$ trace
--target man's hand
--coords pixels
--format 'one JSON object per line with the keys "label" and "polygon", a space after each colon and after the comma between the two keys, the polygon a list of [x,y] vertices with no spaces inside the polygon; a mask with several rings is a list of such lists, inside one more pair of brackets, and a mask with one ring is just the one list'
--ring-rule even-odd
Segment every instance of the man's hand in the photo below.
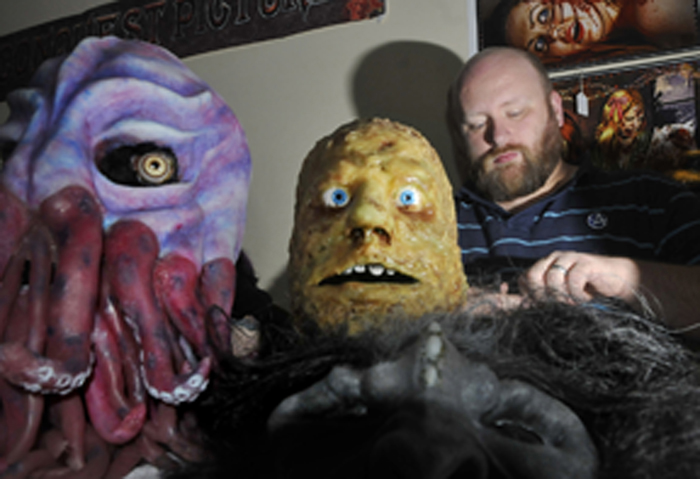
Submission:
{"label": "man's hand", "polygon": [[472,314],[489,314],[498,310],[508,310],[520,307],[523,303],[523,296],[509,293],[507,283],[502,283],[498,291],[471,286],[468,291],[467,300],[462,307],[462,311],[468,311]]}
{"label": "man's hand", "polygon": [[588,301],[598,296],[612,297],[622,300],[639,311],[650,310],[673,331],[694,341],[700,349],[700,323],[697,318],[700,307],[700,266],[679,265],[583,253],[557,251],[535,263],[519,280],[521,291],[536,297],[553,296],[557,299],[571,302]]}
{"label": "man's hand", "polygon": [[640,286],[640,274],[637,263],[627,258],[566,251],[556,251],[535,263],[520,279],[521,290],[531,293],[536,297],[543,295],[554,295],[566,300],[577,301],[589,301],[597,296],[614,297],[634,305]]}

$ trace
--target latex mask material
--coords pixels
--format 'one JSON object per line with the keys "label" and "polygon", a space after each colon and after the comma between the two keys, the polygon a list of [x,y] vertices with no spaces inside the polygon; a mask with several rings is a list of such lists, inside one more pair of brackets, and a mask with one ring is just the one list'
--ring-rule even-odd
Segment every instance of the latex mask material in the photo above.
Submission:
{"label": "latex mask material", "polygon": [[456,239],[457,232],[451,186],[437,153],[420,133],[409,127],[383,118],[353,122],[343,126],[316,144],[303,163],[298,182],[294,227],[290,245],[290,277],[294,317],[301,321],[311,320],[324,327],[347,325],[351,333],[379,324],[389,316],[417,317],[429,312],[454,310],[464,302],[467,287]]}
{"label": "latex mask material", "polygon": [[[0,293],[0,349],[1,397],[15,384],[17,400],[3,403],[2,416],[16,421],[2,456],[5,466],[22,457],[37,443],[37,417],[43,417],[36,393],[51,396],[51,415],[67,442],[68,464],[76,471],[88,460],[83,454],[86,443],[143,444],[142,431],[148,429],[153,440],[182,452],[174,406],[195,400],[206,387],[218,353],[229,345],[228,315],[234,299],[235,265],[243,235],[250,169],[250,157],[245,135],[236,117],[222,99],[170,52],[148,43],[108,38],[86,38],[69,55],[44,62],[28,87],[9,94],[10,118],[0,129],[0,142],[6,154],[0,189],[0,270],[5,272]],[[153,449],[130,457],[166,457]]]}

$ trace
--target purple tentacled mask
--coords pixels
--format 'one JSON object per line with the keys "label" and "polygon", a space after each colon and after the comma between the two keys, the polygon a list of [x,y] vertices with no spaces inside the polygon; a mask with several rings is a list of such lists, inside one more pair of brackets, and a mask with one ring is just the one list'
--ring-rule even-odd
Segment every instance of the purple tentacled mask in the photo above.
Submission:
{"label": "purple tentacled mask", "polygon": [[70,432],[73,422],[89,423],[97,438],[111,443],[126,444],[147,428],[151,442],[166,442],[162,428],[176,405],[194,400],[205,388],[219,350],[229,347],[227,315],[234,300],[235,264],[242,243],[251,159],[242,127],[225,102],[169,52],[148,43],[107,38],[87,38],[70,55],[45,62],[28,87],[8,95],[11,117],[0,129],[0,143],[5,154],[0,191],[0,271],[4,271],[0,294],[0,396],[4,423],[21,420],[26,427],[10,433],[0,442],[1,468],[23,457],[32,449],[43,426],[38,425],[47,396],[56,412],[50,415],[71,445],[68,464],[76,470],[83,466],[82,447],[92,436]]}

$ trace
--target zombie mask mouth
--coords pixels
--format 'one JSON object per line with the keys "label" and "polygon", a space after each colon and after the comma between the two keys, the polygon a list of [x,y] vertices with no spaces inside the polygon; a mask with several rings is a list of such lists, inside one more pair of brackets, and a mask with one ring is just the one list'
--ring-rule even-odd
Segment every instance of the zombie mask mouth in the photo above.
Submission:
{"label": "zombie mask mouth", "polygon": [[317,143],[305,160],[299,177],[294,228],[290,245],[290,274],[294,316],[301,321],[310,320],[322,326],[348,325],[353,332],[383,321],[386,316],[417,317],[429,312],[454,310],[465,300],[466,283],[461,264],[461,255],[456,240],[457,230],[450,184],[437,154],[424,137],[411,128],[386,120],[374,119],[349,123]]}
{"label": "zombie mask mouth", "polygon": [[418,282],[418,280],[408,275],[403,274],[397,270],[389,268],[377,263],[361,264],[349,267],[339,274],[326,278],[319,283],[319,286],[332,285],[340,285],[352,282],[367,283],[413,284]]}

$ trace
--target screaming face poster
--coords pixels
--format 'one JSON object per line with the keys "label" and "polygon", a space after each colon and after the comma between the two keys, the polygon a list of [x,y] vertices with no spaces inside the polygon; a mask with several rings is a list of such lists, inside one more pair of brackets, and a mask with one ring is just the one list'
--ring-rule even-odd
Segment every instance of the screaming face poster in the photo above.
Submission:
{"label": "screaming face poster", "polygon": [[498,45],[507,45],[528,50],[539,57],[549,69],[564,69],[583,64],[606,62],[639,57],[690,48],[698,44],[697,9],[695,0],[478,0],[477,8],[480,43],[481,48]]}

